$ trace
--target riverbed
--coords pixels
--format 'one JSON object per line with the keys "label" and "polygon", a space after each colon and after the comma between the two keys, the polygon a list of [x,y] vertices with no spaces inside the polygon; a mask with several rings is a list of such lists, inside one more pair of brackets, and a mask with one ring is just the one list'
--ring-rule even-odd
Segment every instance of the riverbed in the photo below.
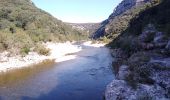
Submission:
{"label": "riverbed", "polygon": [[[74,59],[72,59],[65,61],[59,62],[55,64],[47,66],[48,67],[50,67],[44,70],[36,72],[37,73],[28,74],[28,77],[16,81],[11,84],[5,85],[0,86],[0,100],[103,100],[104,93],[106,85],[111,81],[114,77],[111,66],[112,58],[110,54],[110,52],[108,48],[100,46],[96,46],[80,44],[79,45],[82,49],[82,50],[78,52],[73,54],[69,54],[68,56],[74,56]],[[8,76],[7,79],[8,81]]]}

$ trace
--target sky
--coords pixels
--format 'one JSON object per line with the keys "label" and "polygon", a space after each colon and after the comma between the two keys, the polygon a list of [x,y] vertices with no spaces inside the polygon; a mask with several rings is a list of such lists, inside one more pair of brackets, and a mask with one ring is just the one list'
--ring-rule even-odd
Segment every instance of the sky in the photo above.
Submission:
{"label": "sky", "polygon": [[62,22],[79,23],[95,23],[100,22],[108,18],[111,13],[112,13],[114,9],[122,0],[32,0],[37,7],[44,10],[49,13],[51,14],[58,19],[64,21]]}

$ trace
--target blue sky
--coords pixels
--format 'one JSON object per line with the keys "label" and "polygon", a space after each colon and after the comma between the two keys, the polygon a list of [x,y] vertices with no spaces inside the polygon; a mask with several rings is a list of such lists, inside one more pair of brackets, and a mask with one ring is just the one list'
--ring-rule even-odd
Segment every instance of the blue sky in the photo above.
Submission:
{"label": "blue sky", "polygon": [[78,23],[98,22],[100,22],[108,18],[111,13],[112,13],[114,9],[122,0],[32,0],[37,7],[42,9],[50,13],[51,14],[55,17],[65,22]]}

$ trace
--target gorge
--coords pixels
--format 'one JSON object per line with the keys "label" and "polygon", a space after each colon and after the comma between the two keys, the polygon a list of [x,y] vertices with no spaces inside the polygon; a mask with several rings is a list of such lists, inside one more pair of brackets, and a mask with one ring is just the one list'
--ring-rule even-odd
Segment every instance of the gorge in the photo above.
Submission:
{"label": "gorge", "polygon": [[59,20],[47,12],[36,7],[33,0],[0,0],[0,80],[0,100],[104,100],[170,100],[170,5],[170,0],[122,0],[120,4],[116,7],[107,19],[100,23],[66,23]]}

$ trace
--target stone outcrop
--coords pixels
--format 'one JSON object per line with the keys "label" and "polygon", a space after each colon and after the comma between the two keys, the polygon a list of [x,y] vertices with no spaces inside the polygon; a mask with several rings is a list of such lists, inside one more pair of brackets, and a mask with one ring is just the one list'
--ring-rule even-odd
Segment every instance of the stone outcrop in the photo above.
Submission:
{"label": "stone outcrop", "polygon": [[168,38],[165,33],[157,31],[154,25],[149,24],[144,29],[142,33],[137,37],[140,47],[140,51],[135,52],[133,53],[128,57],[126,53],[121,49],[118,49],[112,50],[112,55],[114,59],[113,63],[112,63],[116,78],[108,85],[106,89],[105,96],[106,100],[169,100],[170,96],[170,58],[167,54],[167,53],[161,51],[168,51],[169,53],[170,47],[170,41],[168,41]]}
{"label": "stone outcrop", "polygon": [[166,46],[166,48],[169,52],[170,50],[170,40],[169,40]]}
{"label": "stone outcrop", "polygon": [[139,84],[136,90],[127,85],[127,83],[123,80],[114,80],[107,86],[106,90],[105,95],[106,100],[169,100],[164,97],[165,93],[165,92],[161,87],[157,85],[153,86],[147,85]]}
{"label": "stone outcrop", "polygon": [[[145,53],[135,54],[130,57],[127,61],[133,65],[136,66],[135,72],[131,70],[130,65],[124,65],[123,63],[116,67],[118,71],[116,75],[116,79],[113,80],[107,87],[105,92],[105,96],[106,100],[143,100],[147,99],[156,100],[168,100],[170,97],[170,58],[164,58],[164,56],[162,56],[153,52],[153,54],[148,52]],[[146,56],[146,57],[143,57],[142,54]],[[131,74],[134,76],[129,76]],[[130,79],[133,77],[133,80]],[[136,64],[139,63],[140,61],[140,64]],[[147,57],[148,55],[148,58],[145,58]],[[142,76],[139,75],[143,74],[142,75]],[[115,69],[114,65],[113,66]]]}
{"label": "stone outcrop", "polygon": [[130,73],[129,68],[129,66],[125,65],[121,65],[118,73],[117,79],[124,80],[125,80],[129,73]]}

